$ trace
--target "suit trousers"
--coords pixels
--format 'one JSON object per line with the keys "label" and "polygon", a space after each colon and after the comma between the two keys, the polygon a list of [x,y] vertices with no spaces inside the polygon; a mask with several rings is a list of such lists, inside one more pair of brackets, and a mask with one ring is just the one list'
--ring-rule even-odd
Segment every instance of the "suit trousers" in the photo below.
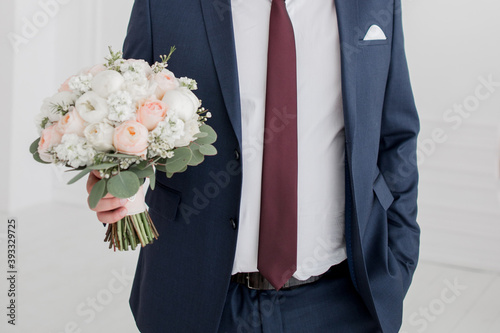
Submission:
{"label": "suit trousers", "polygon": [[225,304],[219,329],[219,333],[335,333],[372,333],[381,332],[376,320],[371,315],[352,283],[346,261],[333,267],[316,282],[278,291],[274,290],[267,291],[253,290],[241,284],[231,282]]}

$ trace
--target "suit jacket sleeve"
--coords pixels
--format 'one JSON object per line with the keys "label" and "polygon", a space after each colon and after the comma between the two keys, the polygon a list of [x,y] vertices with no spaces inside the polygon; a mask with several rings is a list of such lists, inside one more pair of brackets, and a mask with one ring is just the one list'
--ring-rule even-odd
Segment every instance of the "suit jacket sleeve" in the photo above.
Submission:
{"label": "suit jacket sleeve", "polygon": [[382,120],[381,137],[378,163],[381,170],[395,199],[388,211],[388,225],[389,249],[401,265],[403,277],[403,290],[406,292],[410,284],[418,259],[420,230],[416,220],[417,212],[417,195],[418,175],[416,155],[417,137],[419,130],[419,121],[413,97],[405,55],[401,13],[401,0],[395,0],[394,9],[394,19],[392,53],[389,75],[387,83]]}
{"label": "suit jacket sleeve", "polygon": [[124,58],[142,59],[151,64],[154,62],[152,32],[149,0],[136,0],[133,7],[126,38],[124,42],[123,49]]}

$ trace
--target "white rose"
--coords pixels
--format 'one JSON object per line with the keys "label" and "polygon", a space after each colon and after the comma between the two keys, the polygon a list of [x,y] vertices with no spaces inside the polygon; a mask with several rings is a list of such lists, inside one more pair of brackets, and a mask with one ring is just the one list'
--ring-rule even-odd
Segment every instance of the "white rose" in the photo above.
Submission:
{"label": "white rose", "polygon": [[108,112],[107,102],[105,98],[100,97],[97,93],[90,91],[81,96],[76,102],[75,106],[77,110],[80,115],[85,121],[89,123],[93,123],[100,122],[103,118],[107,116]]}
{"label": "white rose", "polygon": [[186,122],[193,118],[201,104],[198,98],[190,90],[185,87],[179,87],[179,88],[171,90],[166,91],[164,96],[162,100],[166,103],[168,112],[174,112],[178,118]]}
{"label": "white rose", "polygon": [[111,70],[100,71],[92,80],[91,83],[92,90],[96,93],[101,97],[106,98],[113,93],[119,90],[122,86],[125,80],[123,76],[119,73],[115,71]]}
{"label": "white rose", "polygon": [[91,145],[98,151],[106,152],[115,150],[113,144],[114,127],[106,123],[102,122],[100,123],[94,123],[86,127],[84,131],[84,134],[89,144]]}

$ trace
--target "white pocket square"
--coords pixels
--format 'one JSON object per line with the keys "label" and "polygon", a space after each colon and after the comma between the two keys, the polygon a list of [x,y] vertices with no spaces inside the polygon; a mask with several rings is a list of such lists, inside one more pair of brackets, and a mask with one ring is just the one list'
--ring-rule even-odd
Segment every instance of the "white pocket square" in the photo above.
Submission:
{"label": "white pocket square", "polygon": [[387,39],[384,33],[381,28],[377,25],[372,25],[368,30],[364,38],[363,39],[364,41],[379,40],[385,40]]}

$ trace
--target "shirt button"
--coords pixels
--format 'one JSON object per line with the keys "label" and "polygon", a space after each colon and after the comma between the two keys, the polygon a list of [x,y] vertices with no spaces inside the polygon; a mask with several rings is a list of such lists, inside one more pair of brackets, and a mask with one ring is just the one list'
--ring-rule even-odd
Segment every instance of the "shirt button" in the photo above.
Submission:
{"label": "shirt button", "polygon": [[236,220],[232,218],[230,220],[231,225],[233,229],[234,230],[238,229],[237,228]]}
{"label": "shirt button", "polygon": [[240,160],[240,154],[238,150],[235,150],[234,152],[235,158],[236,160]]}

